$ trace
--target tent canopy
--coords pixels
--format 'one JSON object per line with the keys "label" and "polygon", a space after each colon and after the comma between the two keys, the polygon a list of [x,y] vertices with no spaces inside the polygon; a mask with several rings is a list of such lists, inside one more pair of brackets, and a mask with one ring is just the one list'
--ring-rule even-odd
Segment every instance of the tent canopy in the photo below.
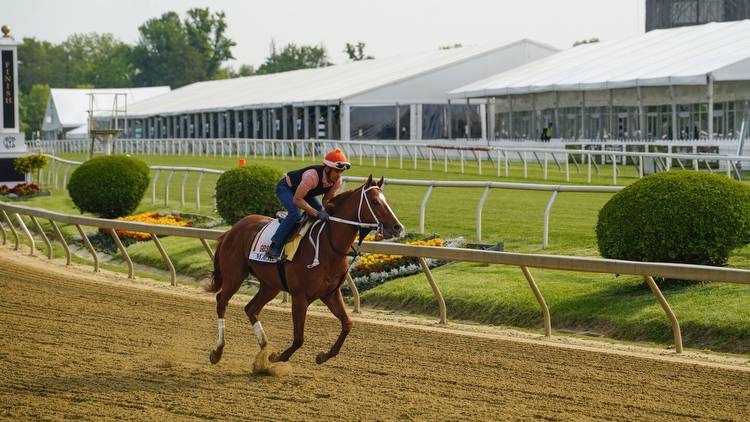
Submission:
{"label": "tent canopy", "polygon": [[511,44],[500,46],[478,46],[439,50],[380,59],[352,62],[333,66],[221,80],[199,82],[174,90],[168,95],[141,102],[132,106],[128,114],[134,117],[145,117],[157,115],[169,115],[237,109],[268,108],[286,106],[321,105],[338,104],[346,99],[468,61],[491,53],[514,48],[523,48],[530,44],[551,54],[558,49],[528,40],[521,40]]}
{"label": "tent canopy", "polygon": [[585,44],[510,70],[451,91],[448,95],[452,99],[508,95],[555,91],[585,91],[652,86],[683,85],[706,85],[709,75],[718,81],[750,80],[750,20],[743,20],[652,31],[640,36],[620,41]]}
{"label": "tent canopy", "polygon": [[128,107],[133,103],[141,101],[170,92],[170,87],[166,86],[133,88],[90,89],[69,89],[51,88],[50,93],[50,100],[54,105],[61,126],[65,128],[76,128],[88,123],[89,94],[93,93],[97,102],[94,107],[99,110],[105,110],[112,107],[115,94],[126,94]]}

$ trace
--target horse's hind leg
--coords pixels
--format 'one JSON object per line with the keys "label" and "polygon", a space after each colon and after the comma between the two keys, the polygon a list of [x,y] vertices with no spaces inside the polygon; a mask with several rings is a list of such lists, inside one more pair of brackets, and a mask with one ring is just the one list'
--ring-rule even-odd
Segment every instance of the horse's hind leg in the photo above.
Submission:
{"label": "horse's hind leg", "polygon": [[287,361],[295,351],[301,347],[304,341],[304,329],[307,309],[309,305],[309,303],[304,295],[298,295],[292,297],[292,308],[293,326],[294,338],[291,346],[284,351],[281,355],[273,354],[268,358],[272,361]]}
{"label": "horse's hind leg", "polygon": [[265,347],[268,342],[264,331],[258,317],[263,307],[278,294],[279,290],[261,282],[259,290],[249,303],[244,308],[245,312],[248,317],[253,328],[261,348]]}
{"label": "horse's hind leg", "polygon": [[230,299],[237,291],[241,285],[241,281],[237,282],[233,282],[230,280],[225,280],[221,291],[217,293],[216,298],[217,303],[216,308],[218,319],[218,328],[216,349],[211,352],[210,357],[210,362],[214,364],[218,363],[222,357],[223,349],[225,344],[224,339],[224,319],[226,308]]}
{"label": "horse's hind leg", "polygon": [[352,327],[352,322],[346,310],[341,291],[338,288],[336,291],[321,299],[326,304],[329,309],[341,322],[341,331],[337,340],[328,353],[322,352],[316,356],[316,363],[321,364],[338,354],[346,338]]}

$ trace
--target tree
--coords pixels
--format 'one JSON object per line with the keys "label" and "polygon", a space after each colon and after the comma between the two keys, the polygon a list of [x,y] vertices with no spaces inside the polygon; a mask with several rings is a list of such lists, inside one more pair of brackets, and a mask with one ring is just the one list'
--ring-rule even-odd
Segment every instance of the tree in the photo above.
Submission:
{"label": "tree", "polygon": [[65,86],[68,87],[83,84],[90,84],[96,87],[127,87],[132,86],[133,69],[131,62],[131,47],[115,38],[112,34],[103,34],[92,33],[88,34],[74,34],[61,44],[65,54],[67,79]]}
{"label": "tree", "polygon": [[188,18],[185,19],[184,24],[190,46],[197,50],[203,60],[203,64],[207,75],[214,76],[220,69],[222,63],[227,60],[233,59],[231,48],[237,44],[224,35],[227,28],[225,20],[225,13],[221,11],[211,14],[208,8],[194,8],[187,12]]}
{"label": "tree", "polygon": [[576,40],[573,44],[573,47],[586,44],[596,43],[600,42],[599,38],[598,37],[594,37],[587,40],[585,39],[577,41]]}
{"label": "tree", "polygon": [[358,42],[355,44],[346,43],[345,49],[344,51],[347,55],[350,60],[354,61],[358,61],[374,59],[374,56],[364,54],[364,49],[366,44],[362,42]]}
{"label": "tree", "polygon": [[233,58],[230,48],[236,44],[224,35],[226,29],[225,16],[223,12],[211,14],[208,9],[195,8],[188,11],[187,18],[182,22],[176,12],[166,12],[159,18],[151,19],[139,27],[140,37],[138,44],[133,48],[133,64],[135,68],[134,84],[140,86],[169,85],[173,87],[180,87],[194,82],[213,78],[220,71],[222,62]]}
{"label": "tree", "polygon": [[34,38],[24,38],[18,47],[19,67],[19,88],[21,92],[28,94],[34,84],[46,84],[57,87],[67,87],[65,80],[67,69],[65,61],[65,53],[62,47],[58,46],[46,41],[40,41]]}
{"label": "tree", "polygon": [[236,70],[231,66],[222,67],[213,77],[214,80],[227,79],[242,77],[251,76],[255,74],[255,68],[251,65],[243,64]]}
{"label": "tree", "polygon": [[36,84],[32,86],[29,94],[24,96],[19,100],[23,105],[20,110],[22,125],[22,132],[25,132],[28,139],[34,139],[36,134],[40,133],[43,122],[50,93],[50,89],[49,85],[43,84]]}
{"label": "tree", "polygon": [[256,74],[268,74],[308,68],[326,67],[332,64],[328,60],[327,50],[322,44],[319,46],[298,46],[293,43],[289,43],[283,48],[281,52],[277,52],[275,41],[271,40],[270,52],[264,63],[258,68]]}

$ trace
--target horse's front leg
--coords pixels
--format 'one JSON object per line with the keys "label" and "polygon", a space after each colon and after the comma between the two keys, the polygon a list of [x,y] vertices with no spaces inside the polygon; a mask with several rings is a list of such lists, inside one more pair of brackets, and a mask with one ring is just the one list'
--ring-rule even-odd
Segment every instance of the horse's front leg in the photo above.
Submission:
{"label": "horse's front leg", "polygon": [[288,361],[292,354],[301,347],[304,341],[304,330],[307,308],[308,310],[309,303],[304,295],[292,296],[292,307],[293,329],[294,336],[292,345],[288,348],[280,355],[273,353],[269,358],[270,361]]}
{"label": "horse's front leg", "polygon": [[321,364],[338,354],[344,342],[352,327],[352,322],[346,310],[342,294],[340,289],[336,289],[336,291],[321,299],[328,307],[331,312],[341,321],[341,331],[338,338],[328,353],[322,352],[316,357],[316,363]]}

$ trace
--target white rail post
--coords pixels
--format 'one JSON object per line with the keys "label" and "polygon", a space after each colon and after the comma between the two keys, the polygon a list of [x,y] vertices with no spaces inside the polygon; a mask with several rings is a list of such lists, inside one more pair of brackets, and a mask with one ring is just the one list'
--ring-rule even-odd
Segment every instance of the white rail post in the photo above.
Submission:
{"label": "white rail post", "polygon": [[389,157],[390,149],[389,145],[386,144],[384,147],[385,149],[385,167],[388,168],[389,168]]}
{"label": "white rail post", "polygon": [[196,186],[196,209],[199,211],[201,207],[200,200],[200,189],[202,181],[204,176],[204,171],[200,171]]}
{"label": "white rail post", "polygon": [[460,168],[461,174],[464,174],[464,153],[463,149],[461,149],[459,150],[460,156]]}
{"label": "white rail post", "polygon": [[371,144],[372,163],[372,167],[376,167],[376,149],[374,144]]}
{"label": "white rail post", "polygon": [[360,143],[359,146],[359,165],[362,166],[363,162],[363,144]]}
{"label": "white rail post", "polygon": [[434,187],[433,185],[430,185],[427,190],[423,199],[421,203],[420,210],[420,218],[419,227],[420,233],[425,233],[425,218],[426,208],[427,202],[431,194]]}
{"label": "white rail post", "polygon": [[413,169],[416,170],[417,170],[418,163],[417,165],[418,160],[418,146],[415,145],[413,149]]}
{"label": "white rail post", "polygon": [[402,169],[403,169],[403,146],[401,145],[398,146],[399,154],[399,168]]}
{"label": "white rail post", "polygon": [[543,157],[543,178],[544,180],[548,180],[548,154],[545,150]]}
{"label": "white rail post", "polygon": [[480,150],[477,154],[477,158],[478,172],[479,175],[482,175],[482,155]]}
{"label": "white rail post", "polygon": [[524,179],[528,179],[528,171],[527,152],[525,151],[523,151],[522,158],[523,163],[523,167]]}
{"label": "white rail post", "polygon": [[504,159],[505,173],[505,177],[509,177],[509,154],[505,151],[503,151]]}
{"label": "white rail post", "polygon": [[447,149],[448,148],[444,149],[444,172],[447,173],[448,171],[448,153]]}
{"label": "white rail post", "polygon": [[617,185],[617,166],[616,161],[617,163],[616,155],[612,153],[612,181],[613,185]]}
{"label": "white rail post", "polygon": [[447,313],[445,301],[441,292],[439,288],[435,282],[431,272],[425,258],[421,257],[419,259],[420,265],[432,289],[437,301],[438,301],[440,316],[439,324],[447,324]]}
{"label": "white rail post", "polygon": [[545,209],[543,227],[543,246],[542,244],[543,249],[546,249],[548,245],[549,229],[549,218],[551,211],[552,206],[558,194],[558,190],[554,190],[552,194]]}
{"label": "white rail post", "polygon": [[660,305],[669,318],[671,323],[675,346],[675,352],[679,354],[683,352],[683,348],[680,325],[673,311],[660,290],[651,276],[644,276],[644,279],[656,297]]}
{"label": "white rail post", "polygon": [[592,179],[591,165],[591,161],[592,157],[590,152],[586,155],[587,159],[587,177],[588,183],[591,183]]}
{"label": "white rail post", "polygon": [[644,176],[644,169],[643,156],[639,155],[639,169],[638,167],[639,174],[639,178],[643,178]]}
{"label": "white rail post", "polygon": [[185,208],[185,186],[189,175],[189,171],[188,170],[184,170],[184,175],[181,182],[180,191],[180,200],[181,208]]}
{"label": "white rail post", "polygon": [[476,214],[476,226],[477,242],[481,242],[482,226],[482,213],[484,204],[490,191],[490,185],[488,184],[485,188],[478,204]]}
{"label": "white rail post", "polygon": [[174,174],[174,170],[170,170],[168,174],[167,180],[165,186],[165,193],[164,203],[165,207],[168,207],[169,197],[169,188]]}
{"label": "white rail post", "polygon": [[500,150],[496,150],[496,157],[497,173],[497,177],[500,177],[501,175],[501,161],[500,156],[501,152]]}
{"label": "white rail post", "polygon": [[551,334],[551,320],[549,310],[545,300],[533,278],[526,266],[521,266],[524,275],[533,291],[539,305],[542,311],[543,316],[545,336],[550,338]]}
{"label": "white rail post", "polygon": [[160,173],[160,170],[156,170],[156,172],[152,181],[152,204],[156,204],[156,193],[157,181],[159,177]]}

